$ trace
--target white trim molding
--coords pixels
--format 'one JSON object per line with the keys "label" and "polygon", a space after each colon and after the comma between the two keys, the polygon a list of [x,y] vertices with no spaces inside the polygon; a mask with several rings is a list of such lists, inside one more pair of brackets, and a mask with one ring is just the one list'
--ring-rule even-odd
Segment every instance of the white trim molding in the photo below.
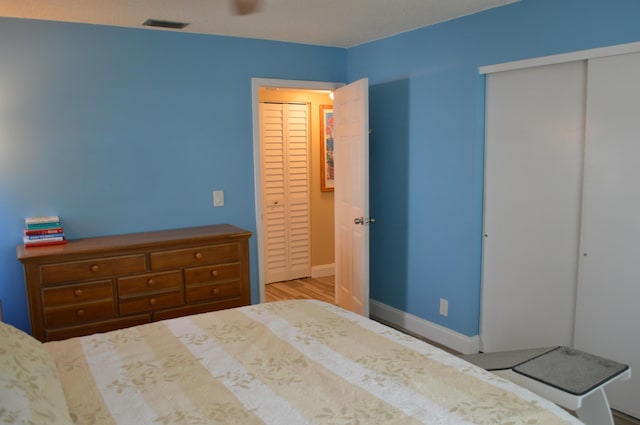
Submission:
{"label": "white trim molding", "polygon": [[533,67],[583,60],[616,55],[640,52],[640,42],[635,42],[624,44],[578,51],[567,53],[516,61],[492,65],[483,66],[479,68],[479,74],[487,74]]}
{"label": "white trim molding", "polygon": [[463,354],[474,354],[479,352],[479,336],[475,336],[469,337],[437,324],[426,320],[371,299],[370,302],[370,316],[380,319],[398,327],[447,347]]}
{"label": "white trim molding", "polygon": [[314,278],[319,278],[324,277],[331,276],[335,275],[335,264],[326,264],[324,265],[312,266],[311,271],[311,277]]}

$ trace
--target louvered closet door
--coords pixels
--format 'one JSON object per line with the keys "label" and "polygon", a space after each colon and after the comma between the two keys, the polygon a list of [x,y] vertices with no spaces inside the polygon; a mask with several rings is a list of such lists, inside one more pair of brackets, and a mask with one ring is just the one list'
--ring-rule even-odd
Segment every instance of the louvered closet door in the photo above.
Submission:
{"label": "louvered closet door", "polygon": [[308,106],[303,104],[260,103],[262,173],[262,193],[265,267],[265,282],[270,283],[310,276],[310,218],[308,149],[309,139]]}

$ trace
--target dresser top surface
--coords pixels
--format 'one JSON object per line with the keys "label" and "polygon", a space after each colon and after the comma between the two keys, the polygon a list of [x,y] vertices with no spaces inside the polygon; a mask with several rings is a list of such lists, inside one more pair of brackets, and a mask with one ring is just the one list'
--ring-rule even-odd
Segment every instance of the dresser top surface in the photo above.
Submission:
{"label": "dresser top surface", "polygon": [[87,238],[82,239],[70,240],[66,244],[27,248],[23,245],[18,245],[16,249],[17,257],[23,263],[61,256],[72,255],[79,255],[90,252],[95,253],[113,251],[121,249],[151,249],[170,244],[177,241],[186,244],[196,244],[202,242],[215,242],[233,238],[248,238],[253,234],[249,231],[229,224],[217,224],[213,225],[164,230]]}

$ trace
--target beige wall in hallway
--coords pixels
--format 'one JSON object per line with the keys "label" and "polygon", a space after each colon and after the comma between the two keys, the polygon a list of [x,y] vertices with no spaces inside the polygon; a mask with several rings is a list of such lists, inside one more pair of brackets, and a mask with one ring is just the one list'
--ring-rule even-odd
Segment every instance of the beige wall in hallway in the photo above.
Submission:
{"label": "beige wall in hallway", "polygon": [[320,266],[334,263],[334,192],[321,192],[320,114],[320,105],[332,105],[332,101],[326,92],[285,89],[259,88],[259,102],[303,102],[311,105],[309,115],[311,127],[310,165],[311,179],[310,198],[311,206],[311,267]]}

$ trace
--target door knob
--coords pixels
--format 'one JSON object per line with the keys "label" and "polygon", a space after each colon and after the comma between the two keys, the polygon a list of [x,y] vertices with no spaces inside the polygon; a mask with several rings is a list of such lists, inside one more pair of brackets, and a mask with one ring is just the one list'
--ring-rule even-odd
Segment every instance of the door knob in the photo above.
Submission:
{"label": "door knob", "polygon": [[354,219],[354,223],[363,225],[373,223],[375,222],[375,218],[373,217],[372,217],[365,219],[363,217],[359,217]]}

